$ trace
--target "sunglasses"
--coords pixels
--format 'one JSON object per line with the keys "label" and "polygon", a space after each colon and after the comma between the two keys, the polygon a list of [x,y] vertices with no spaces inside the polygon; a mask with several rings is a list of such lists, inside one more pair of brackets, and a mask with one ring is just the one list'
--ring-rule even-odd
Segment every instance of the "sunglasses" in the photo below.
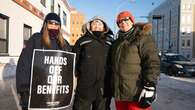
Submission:
{"label": "sunglasses", "polygon": [[49,24],[60,25],[60,23],[58,21],[54,20],[48,20],[47,23]]}
{"label": "sunglasses", "polygon": [[118,21],[118,24],[122,23],[123,21],[126,22],[130,20],[130,18],[128,17],[123,19],[122,19]]}

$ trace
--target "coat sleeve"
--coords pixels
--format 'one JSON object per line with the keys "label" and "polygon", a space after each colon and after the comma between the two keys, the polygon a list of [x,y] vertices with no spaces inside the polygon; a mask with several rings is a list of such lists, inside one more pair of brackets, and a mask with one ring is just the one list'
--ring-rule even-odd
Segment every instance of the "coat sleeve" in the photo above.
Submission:
{"label": "coat sleeve", "polygon": [[80,40],[79,38],[74,46],[73,46],[72,50],[75,54],[76,52],[76,66],[75,64],[76,69],[74,70],[76,70],[75,74],[77,78],[79,74],[79,61],[81,49],[80,44]]}
{"label": "coat sleeve", "polygon": [[72,47],[70,45],[67,40],[64,39],[65,45],[64,49],[63,50],[70,52],[72,51]]}
{"label": "coat sleeve", "polygon": [[33,35],[27,42],[25,49],[24,47],[20,55],[17,66],[16,71],[16,84],[17,92],[20,93],[25,92],[29,92],[30,84],[31,65],[32,61],[33,47],[34,44],[33,39]]}
{"label": "coat sleeve", "polygon": [[145,85],[150,84],[157,84],[158,77],[160,74],[160,61],[158,55],[157,48],[156,50],[154,42],[153,40],[151,36],[152,35],[147,35],[145,36],[144,36],[142,40],[140,42],[141,50],[140,48],[141,60],[142,72],[144,80],[144,83]]}

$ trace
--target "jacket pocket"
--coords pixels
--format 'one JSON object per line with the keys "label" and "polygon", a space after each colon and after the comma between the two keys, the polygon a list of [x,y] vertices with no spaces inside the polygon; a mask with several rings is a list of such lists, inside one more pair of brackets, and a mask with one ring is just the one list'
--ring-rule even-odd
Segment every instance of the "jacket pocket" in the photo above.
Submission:
{"label": "jacket pocket", "polygon": [[123,79],[119,82],[121,82],[121,84],[119,88],[120,88],[120,92],[121,98],[130,99],[128,100],[133,100],[133,97],[136,95],[138,87],[137,89],[137,86],[136,81],[132,79]]}

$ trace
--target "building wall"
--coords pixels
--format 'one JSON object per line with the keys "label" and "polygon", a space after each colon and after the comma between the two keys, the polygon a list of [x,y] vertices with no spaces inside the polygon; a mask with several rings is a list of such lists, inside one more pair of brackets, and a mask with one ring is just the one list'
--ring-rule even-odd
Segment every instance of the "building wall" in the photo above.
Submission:
{"label": "building wall", "polygon": [[192,17],[193,13],[193,4],[191,0],[182,0],[181,3],[181,15],[180,20],[181,18],[180,25],[180,39],[181,37],[180,44],[181,44],[180,53],[181,53],[189,58],[192,58],[193,57],[192,52],[193,54],[193,47],[192,49],[193,45],[192,46],[193,42],[193,30],[192,32],[193,24],[193,18],[192,20],[193,16]]}
{"label": "building wall", "polygon": [[[2,55],[0,52],[0,63],[5,63],[9,62],[10,58],[17,60],[20,54],[23,47],[23,40],[24,42],[23,35],[23,31],[24,25],[28,25],[28,26],[32,27],[32,34],[36,32],[39,32],[42,26],[43,20],[45,15],[51,11],[50,2],[50,0],[46,0],[46,7],[43,6],[40,2],[40,0],[0,0],[0,14],[4,15],[8,17],[9,17],[8,27],[8,53]],[[65,38],[69,40],[70,32],[70,7],[67,7],[68,4],[65,5],[66,0],[53,0],[55,1],[54,12],[58,13],[58,6],[56,5],[60,4],[61,9],[60,16],[62,21],[63,19],[63,11],[66,13],[67,17],[67,22],[65,27],[62,23],[62,27],[64,34],[63,34]]]}
{"label": "building wall", "polygon": [[71,11],[71,17],[70,22],[71,20],[71,26],[70,24],[71,28],[70,26],[71,33],[71,37],[69,38],[71,38],[70,43],[72,45],[74,45],[78,39],[82,36],[82,26],[85,22],[85,18],[84,14],[83,14],[79,12],[74,9],[74,10]]}
{"label": "building wall", "polygon": [[[157,19],[150,19],[150,22],[152,22],[154,28],[153,29],[153,36],[155,36],[155,39],[158,49],[164,51],[168,51],[182,54],[187,57],[191,59],[195,58],[195,53],[193,56],[193,54],[195,50],[193,47],[195,47],[194,44],[193,36],[194,30],[195,30],[193,25],[195,20],[194,19],[194,9],[193,9],[195,2],[195,0],[166,0],[166,1],[152,11],[150,12],[149,16],[151,17],[154,15],[159,15],[163,17],[160,19],[158,19],[158,29],[157,27]],[[158,37],[158,41],[157,39]]]}
{"label": "building wall", "polygon": [[[192,30],[194,31],[192,31],[193,35],[193,42],[192,46],[193,46],[192,48],[193,52],[192,50],[193,55],[192,53],[193,59],[195,58],[195,50],[194,52],[195,48],[195,21],[193,21],[193,26]],[[195,5],[193,5],[193,16],[192,14],[193,18],[191,19],[195,19]]]}

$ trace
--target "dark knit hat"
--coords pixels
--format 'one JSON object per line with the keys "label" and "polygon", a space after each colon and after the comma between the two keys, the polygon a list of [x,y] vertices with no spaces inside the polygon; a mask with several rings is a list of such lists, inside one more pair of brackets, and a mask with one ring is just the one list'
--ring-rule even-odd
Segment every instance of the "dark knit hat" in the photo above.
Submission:
{"label": "dark knit hat", "polygon": [[55,13],[48,13],[45,18],[45,22],[47,22],[49,20],[54,20],[58,22],[59,22],[60,26],[61,24],[61,20],[59,16]]}
{"label": "dark knit hat", "polygon": [[117,17],[117,24],[118,24],[120,20],[125,19],[127,17],[129,17],[132,23],[134,24],[135,23],[135,19],[133,15],[132,16],[131,12],[127,11],[123,11],[119,13]]}

